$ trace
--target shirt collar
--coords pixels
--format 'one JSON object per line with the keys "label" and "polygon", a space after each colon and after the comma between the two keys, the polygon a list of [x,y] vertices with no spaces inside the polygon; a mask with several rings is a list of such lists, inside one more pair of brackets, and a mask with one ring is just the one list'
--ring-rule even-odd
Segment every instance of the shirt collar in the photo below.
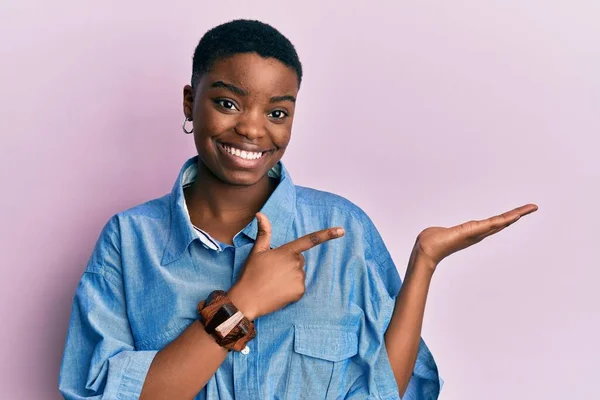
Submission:
{"label": "shirt collar", "polygon": [[[162,258],[162,265],[168,264],[180,258],[192,241],[198,238],[190,219],[185,200],[183,189],[184,185],[196,179],[198,155],[186,161],[180,171],[177,179],[172,188],[170,199],[170,220],[169,237]],[[272,229],[271,247],[279,247],[287,242],[287,236],[293,219],[296,200],[296,190],[289,174],[282,162],[278,162],[269,172],[269,176],[279,178],[279,184],[261,209],[261,213],[265,214],[271,223]],[[240,233],[256,241],[257,227],[257,221],[255,217]],[[234,244],[237,243],[238,235],[234,239]]]}
{"label": "shirt collar", "polygon": [[[287,242],[292,222],[294,218],[296,206],[296,189],[289,173],[281,161],[269,173],[279,174],[279,182],[276,188],[261,209],[260,212],[267,216],[271,225],[271,247],[273,248],[281,246]],[[255,241],[257,236],[257,219],[255,218],[240,232]]]}

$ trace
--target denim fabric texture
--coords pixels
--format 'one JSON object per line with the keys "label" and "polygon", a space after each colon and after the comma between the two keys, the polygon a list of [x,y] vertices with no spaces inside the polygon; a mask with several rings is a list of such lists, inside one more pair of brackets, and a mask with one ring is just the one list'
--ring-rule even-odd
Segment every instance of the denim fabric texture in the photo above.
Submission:
{"label": "denim fabric texture", "polygon": [[[306,292],[301,300],[255,320],[257,335],[248,345],[249,353],[230,352],[224,362],[195,399],[400,399],[384,346],[384,334],[389,323],[401,282],[398,272],[382,239],[369,217],[356,205],[338,195],[294,185],[281,161],[269,174],[280,183],[261,210],[272,223],[272,247],[277,247],[308,233],[333,226],[343,226],[346,232],[344,237],[330,241],[305,252]],[[102,231],[75,294],[58,387],[65,399],[137,399],[154,356],[197,318],[196,305],[214,289],[228,290],[238,279],[256,238],[256,218],[234,237],[233,245],[221,243],[191,224],[182,189],[196,179],[197,161],[195,156],[184,164],[171,193],[113,216]],[[404,399],[437,399],[442,384],[433,357],[422,339],[417,362]]]}

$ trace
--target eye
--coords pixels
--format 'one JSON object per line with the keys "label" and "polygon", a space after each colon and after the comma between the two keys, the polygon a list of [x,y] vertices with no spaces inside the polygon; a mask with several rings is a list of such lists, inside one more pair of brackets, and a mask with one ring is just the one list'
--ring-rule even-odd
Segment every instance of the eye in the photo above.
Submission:
{"label": "eye", "polygon": [[268,114],[269,117],[276,119],[283,119],[287,117],[288,115],[285,111],[281,110],[275,110]]}
{"label": "eye", "polygon": [[215,100],[215,103],[224,108],[228,110],[233,110],[231,111],[238,110],[236,106],[232,101],[225,99],[219,99]]}

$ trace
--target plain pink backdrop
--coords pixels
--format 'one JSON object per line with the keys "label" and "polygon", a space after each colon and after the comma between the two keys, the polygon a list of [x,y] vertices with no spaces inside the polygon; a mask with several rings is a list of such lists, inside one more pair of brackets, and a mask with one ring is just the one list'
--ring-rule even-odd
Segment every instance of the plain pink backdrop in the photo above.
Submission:
{"label": "plain pink backdrop", "polygon": [[423,334],[432,349],[446,383],[441,399],[600,399],[597,359],[600,355],[599,291],[600,161],[600,5],[599,1],[469,0],[458,1],[210,2],[172,0],[155,7],[144,1],[107,1],[101,2],[4,0],[0,5],[1,228],[0,337],[0,399],[57,399],[57,378],[73,293],[102,226],[112,214],[168,192],[182,163],[195,152],[190,137],[182,134],[182,86],[189,82],[193,49],[205,30],[236,17],[257,18],[276,26],[295,43],[305,69],[291,145],[284,160],[296,183],[342,194],[363,207],[374,218],[402,274],[415,237],[425,226],[455,224],[492,215],[527,202],[539,203],[540,211],[494,237],[443,262],[435,276],[427,308]]}

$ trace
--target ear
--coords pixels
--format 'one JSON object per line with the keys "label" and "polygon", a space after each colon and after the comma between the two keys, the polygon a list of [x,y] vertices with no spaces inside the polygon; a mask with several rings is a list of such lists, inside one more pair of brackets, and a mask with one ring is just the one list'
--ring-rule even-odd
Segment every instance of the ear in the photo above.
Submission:
{"label": "ear", "polygon": [[183,89],[183,109],[185,117],[191,120],[193,119],[192,114],[193,116],[193,110],[194,92],[193,88],[189,85],[185,85]]}

